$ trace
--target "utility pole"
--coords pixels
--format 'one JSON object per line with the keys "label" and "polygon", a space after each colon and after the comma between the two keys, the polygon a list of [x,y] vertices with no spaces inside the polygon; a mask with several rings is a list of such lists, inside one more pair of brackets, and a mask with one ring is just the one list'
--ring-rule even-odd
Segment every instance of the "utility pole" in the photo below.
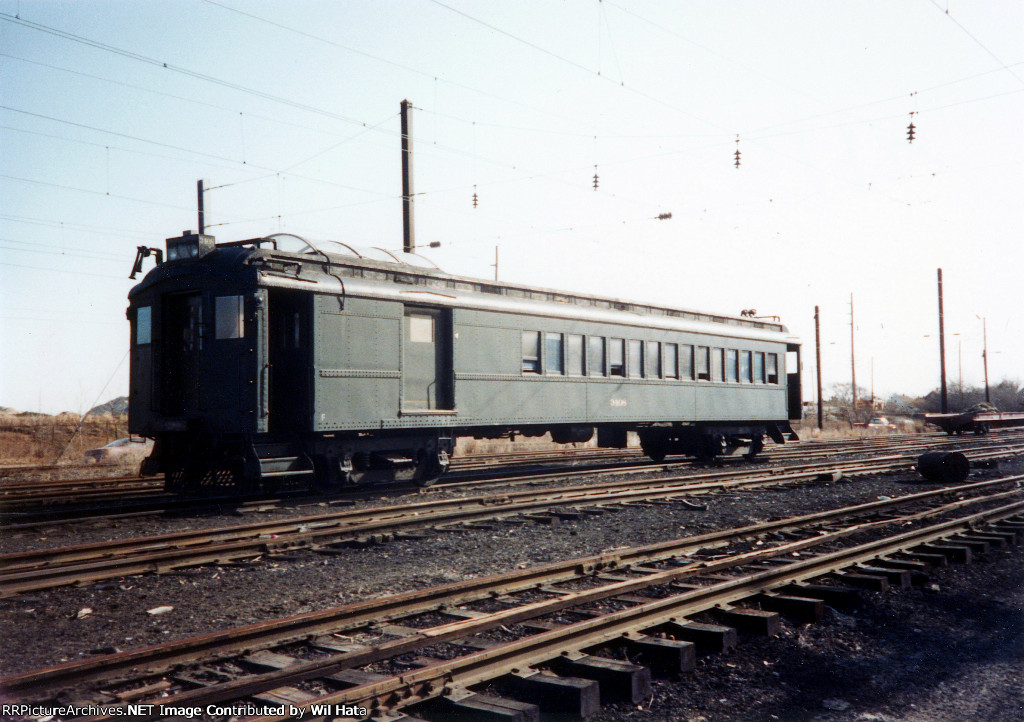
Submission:
{"label": "utility pole", "polygon": [[941,409],[942,413],[948,413],[948,403],[946,373],[944,328],[943,289],[942,269],[939,267],[937,276],[938,278],[938,300],[939,322],[940,367],[941,379],[940,391]]}
{"label": "utility pole", "polygon": [[499,247],[496,244],[495,251],[495,260],[494,264],[490,264],[495,268],[494,278],[496,282],[498,278],[499,250],[498,252]]}
{"label": "utility pole", "polygon": [[415,253],[413,202],[411,119],[410,112],[412,106],[411,101],[403,100],[400,105],[401,113],[402,181],[403,215],[403,252],[410,253]]}
{"label": "utility pole", "polygon": [[854,312],[854,307],[853,292],[850,295],[850,307],[851,347],[851,354],[852,408],[854,420],[856,416],[857,398],[857,392],[855,368],[855,355]]}
{"label": "utility pole", "polygon": [[959,400],[959,406],[960,412],[964,410],[963,386],[962,369],[962,339],[958,339],[958,378]]}
{"label": "utility pole", "polygon": [[198,234],[203,235],[205,231],[204,191],[204,183],[201,179],[197,181],[197,199],[198,221]]}
{"label": "utility pole", "polygon": [[986,403],[990,403],[990,391],[987,361],[987,318],[981,317],[983,324],[983,351],[982,355],[984,367],[985,395]]}
{"label": "utility pole", "polygon": [[816,304],[814,313],[815,327],[816,351],[816,373],[817,395],[818,402],[817,407],[817,423],[819,430],[823,429],[823,410],[822,387],[821,364],[820,314],[818,306]]}

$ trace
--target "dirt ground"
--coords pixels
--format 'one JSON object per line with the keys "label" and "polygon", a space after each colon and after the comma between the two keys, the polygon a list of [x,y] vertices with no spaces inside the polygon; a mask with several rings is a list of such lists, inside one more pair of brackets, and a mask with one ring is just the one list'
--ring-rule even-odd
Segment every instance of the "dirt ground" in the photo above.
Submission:
{"label": "dirt ground", "polygon": [[[493,527],[365,548],[346,548],[329,555],[301,551],[243,566],[207,567],[175,573],[118,579],[78,588],[59,589],[0,601],[0,631],[4,640],[0,674],[10,674],[95,654],[156,643],[205,632],[623,546],[642,544],[933,488],[911,473],[700,496],[704,511],[678,504],[652,507],[631,507],[556,526],[494,523]],[[606,706],[597,720],[692,720],[696,722],[735,720],[908,720],[1024,720],[1024,555],[1016,548],[935,572],[926,587],[863,595],[855,608],[830,611],[824,623],[802,626],[786,622],[780,635],[772,639],[746,638],[731,653],[700,658],[697,671],[672,679],[655,679],[653,698],[639,706]],[[69,529],[25,536],[25,545],[68,544]],[[971,479],[1024,472],[1024,457],[997,469],[974,472]],[[132,535],[132,520],[123,520],[111,536]],[[152,617],[146,610],[172,605],[172,612]],[[148,520],[135,532],[153,533]],[[18,540],[7,539],[5,552],[18,546]],[[238,517],[224,517],[224,523],[238,523]]]}

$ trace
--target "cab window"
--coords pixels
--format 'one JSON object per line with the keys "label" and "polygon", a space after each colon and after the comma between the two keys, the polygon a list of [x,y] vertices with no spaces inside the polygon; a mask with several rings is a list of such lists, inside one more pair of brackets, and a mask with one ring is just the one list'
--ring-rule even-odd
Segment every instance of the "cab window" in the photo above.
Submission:
{"label": "cab window", "polygon": [[219,340],[226,339],[235,339],[244,337],[244,297],[240,295],[215,297],[214,313],[215,317],[215,339]]}
{"label": "cab window", "polygon": [[150,344],[152,339],[152,306],[143,306],[136,309],[136,345],[141,345]]}

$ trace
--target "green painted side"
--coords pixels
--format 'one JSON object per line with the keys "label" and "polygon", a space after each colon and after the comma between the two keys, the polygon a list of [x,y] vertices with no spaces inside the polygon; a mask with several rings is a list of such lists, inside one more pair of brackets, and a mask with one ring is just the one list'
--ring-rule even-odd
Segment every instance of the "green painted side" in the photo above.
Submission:
{"label": "green painted side", "polygon": [[397,420],[399,411],[400,387],[400,343],[403,311],[402,304],[348,299],[342,311],[335,296],[318,295],[313,306],[313,429],[328,430],[355,428],[379,428],[383,420]]}
{"label": "green painted side", "polygon": [[780,378],[785,379],[785,344],[750,341],[723,344],[722,338],[663,331],[640,332],[632,327],[461,309],[454,309],[452,328],[455,414],[422,415],[402,406],[403,304],[350,298],[341,312],[334,297],[322,296],[314,306],[314,429],[323,431],[351,429],[449,427],[586,422],[732,420],[780,420],[786,418],[786,389],[784,385],[721,383],[659,379],[525,374],[521,371],[521,335],[524,330],[611,337],[685,345],[724,345],[779,354]]}

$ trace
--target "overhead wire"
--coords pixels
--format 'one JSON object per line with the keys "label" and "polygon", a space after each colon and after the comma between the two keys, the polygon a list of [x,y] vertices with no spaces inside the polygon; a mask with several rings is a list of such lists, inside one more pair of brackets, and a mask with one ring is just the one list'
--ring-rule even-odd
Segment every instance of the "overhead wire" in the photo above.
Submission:
{"label": "overhead wire", "polygon": [[247,86],[166,62],[141,54],[45,25],[16,17],[0,11],[0,20],[17,24],[38,31],[111,53],[195,79],[316,114],[343,122],[363,126],[364,122],[360,119],[344,115]]}
{"label": "overhead wire", "polygon": [[999,63],[1002,69],[1007,71],[1019,82],[1024,84],[1024,79],[1012,70],[1012,66],[1008,65],[977,37],[972,33],[950,13],[948,7],[944,9],[934,0],[930,2],[936,7],[973,41],[987,53],[991,57]]}
{"label": "overhead wire", "polygon": [[553,117],[563,117],[551,112],[548,108],[533,106],[518,100],[508,98],[496,93],[452,80],[441,74],[433,73],[377,55],[277,21],[212,0],[202,0],[207,3],[225,10],[297,35],[301,37],[325,44],[365,58],[379,62],[424,78],[442,82],[464,90]]}
{"label": "overhead wire", "polygon": [[[598,72],[567,57],[550,50],[444,3],[439,0],[429,0],[434,4],[446,9],[471,21],[533,49],[581,71],[605,81],[617,84],[614,80],[602,75]],[[660,98],[620,81],[617,85],[627,91],[670,109],[692,119],[723,131],[728,130],[719,124],[670,103]]]}
{"label": "overhead wire", "polygon": [[[286,172],[274,168],[214,154],[194,150],[99,127],[24,110],[0,104],[0,109],[30,116],[93,131],[133,140],[144,143],[188,153],[202,157],[231,163],[246,169],[253,169],[268,172],[263,178]],[[288,172],[292,177],[308,181],[365,193],[383,196],[389,196],[389,194],[327,180]]]}
{"label": "overhead wire", "polygon": [[[24,21],[19,18],[13,18],[20,24],[82,43],[138,60],[152,64],[159,64],[163,67],[176,72],[181,72],[186,75],[247,92],[252,91],[255,95],[276,100],[288,101],[255,89],[248,88],[201,73],[184,68],[180,68],[163,63],[152,58],[118,48],[86,38],[35,23]],[[580,70],[593,74],[595,71],[565,56],[548,50],[537,44],[508,32],[502,29],[478,19],[437,0],[432,0],[435,4],[467,18],[484,26],[495,32],[498,32],[517,41],[557,59],[561,62],[570,64]],[[211,4],[263,22],[269,23],[283,29],[320,40],[352,52],[361,52],[354,49],[291,27],[262,18],[210,0],[206,0]],[[111,132],[115,134],[144,142],[152,142],[179,151],[204,155],[231,163],[239,163],[239,161],[210,154],[206,154],[188,149],[139,138],[128,135],[91,127],[69,121],[43,116],[36,114],[37,116],[60,122],[67,122],[101,132]],[[530,171],[523,171],[520,164],[510,165],[506,162],[482,158],[486,162],[494,163],[502,167],[510,167],[518,172],[532,173],[527,179],[534,179],[544,177],[552,177],[566,171],[556,171],[541,173]],[[337,184],[326,180],[295,175],[295,177],[307,180],[341,186],[348,189],[371,193],[375,193],[383,198],[392,198],[391,194],[376,192],[341,184]],[[437,76],[402,65],[379,57],[363,53],[368,57],[395,65],[404,69],[414,71],[426,76],[437,78]],[[269,175],[228,184],[223,184],[220,187],[269,178],[284,171],[277,171],[271,168],[264,168],[264,170],[271,171]],[[464,151],[435,143],[434,147],[446,151],[465,155]],[[340,116],[344,120],[361,124],[363,128],[357,135],[361,135],[369,130],[366,123],[346,117]],[[293,168],[328,151],[325,150],[316,155],[312,156],[289,167]],[[10,16],[0,13],[0,19],[12,20]],[[677,151],[666,151],[660,155],[672,155]],[[246,163],[242,160],[242,165],[249,167],[257,167]],[[16,112],[28,112],[12,108],[7,108]],[[652,24],[651,22],[637,15],[638,18]],[[479,154],[473,153],[474,159],[479,158]],[[622,8],[618,8],[626,12],[630,12]],[[312,108],[302,106],[307,110]],[[607,24],[607,16],[604,20]],[[448,115],[447,117],[456,117]]]}

